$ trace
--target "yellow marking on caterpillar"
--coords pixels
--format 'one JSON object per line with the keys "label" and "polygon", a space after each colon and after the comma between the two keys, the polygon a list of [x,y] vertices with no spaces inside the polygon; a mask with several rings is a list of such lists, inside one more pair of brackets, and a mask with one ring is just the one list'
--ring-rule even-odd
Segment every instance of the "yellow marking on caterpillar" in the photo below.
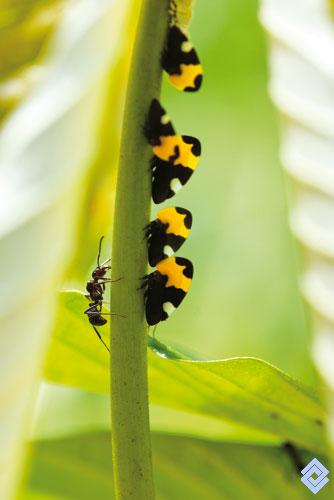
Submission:
{"label": "yellow marking on caterpillar", "polygon": [[186,227],[184,222],[187,215],[185,214],[178,213],[174,207],[169,207],[164,209],[163,209],[158,212],[157,217],[161,222],[168,225],[166,232],[168,234],[174,234],[181,237],[188,238],[191,230]]}
{"label": "yellow marking on caterpillar", "polygon": [[188,87],[195,87],[195,80],[199,75],[203,75],[203,70],[200,64],[191,65],[180,64],[181,74],[170,74],[169,79],[170,83],[176,88],[181,91]]}
{"label": "yellow marking on caterpillar", "polygon": [[167,276],[168,280],[165,286],[170,287],[174,286],[174,287],[182,290],[187,293],[192,283],[192,279],[188,278],[183,274],[183,270],[184,270],[186,266],[182,266],[175,263],[175,257],[171,257],[159,262],[156,266],[157,270],[163,275]]}
{"label": "yellow marking on caterpillar", "polygon": [[191,150],[192,150],[193,144],[186,144],[180,135],[171,135],[169,136],[161,136],[159,145],[153,147],[154,154],[164,161],[168,161],[175,153],[175,147],[178,146],[179,150],[179,155],[176,160],[174,160],[173,164],[180,164],[185,167],[191,168],[193,170],[195,169],[199,161],[199,157],[194,155]]}

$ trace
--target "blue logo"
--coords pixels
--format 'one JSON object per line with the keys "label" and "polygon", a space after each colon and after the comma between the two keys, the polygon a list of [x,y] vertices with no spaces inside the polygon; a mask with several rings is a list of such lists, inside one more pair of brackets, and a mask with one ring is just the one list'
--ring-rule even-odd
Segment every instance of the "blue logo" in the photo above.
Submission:
{"label": "blue logo", "polygon": [[329,471],[315,458],[310,461],[306,467],[301,471],[302,476],[301,481],[307,486],[309,490],[315,494],[319,492],[329,481],[327,477]]}

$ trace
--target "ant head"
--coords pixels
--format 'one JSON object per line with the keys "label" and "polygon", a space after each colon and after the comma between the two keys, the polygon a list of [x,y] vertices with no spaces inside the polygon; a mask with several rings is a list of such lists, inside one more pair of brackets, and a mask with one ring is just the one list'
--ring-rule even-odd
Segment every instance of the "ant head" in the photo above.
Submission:
{"label": "ant head", "polygon": [[103,278],[106,273],[108,269],[109,265],[108,267],[104,266],[100,267],[99,265],[92,273],[92,276],[94,279],[99,278]]}

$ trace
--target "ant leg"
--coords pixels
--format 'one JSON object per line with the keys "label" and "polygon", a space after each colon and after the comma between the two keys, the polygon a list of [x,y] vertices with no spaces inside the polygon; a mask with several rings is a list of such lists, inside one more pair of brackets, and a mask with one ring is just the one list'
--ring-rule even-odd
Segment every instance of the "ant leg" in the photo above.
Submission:
{"label": "ant leg", "polygon": [[126,316],[114,313],[110,313],[98,311],[91,312],[87,313],[85,310],[85,314],[89,314],[91,316],[97,316],[95,315],[104,316],[112,316],[126,318]]}
{"label": "ant leg", "polygon": [[[92,311],[95,307],[97,307],[98,304],[94,303],[94,304],[89,307],[89,308],[84,311],[84,314],[89,314],[91,310]],[[95,313],[99,314],[98,312]]]}
{"label": "ant leg", "polygon": [[106,316],[112,316],[126,318],[126,316],[115,313],[107,313],[102,312],[98,313],[102,316],[108,315]]}
{"label": "ant leg", "polygon": [[109,283],[113,282],[117,282],[123,279],[122,277],[114,280],[110,278],[98,278],[98,284]]}
{"label": "ant leg", "polygon": [[[108,301],[102,301],[102,304],[106,304],[110,306],[110,302]],[[112,315],[119,316],[121,316],[113,313],[112,313]],[[100,313],[103,314],[108,314],[106,313]]]}
{"label": "ant leg", "polygon": [[110,351],[108,347],[105,343],[97,329],[94,325],[92,325],[95,332],[100,340],[101,341],[108,351],[109,353]]}

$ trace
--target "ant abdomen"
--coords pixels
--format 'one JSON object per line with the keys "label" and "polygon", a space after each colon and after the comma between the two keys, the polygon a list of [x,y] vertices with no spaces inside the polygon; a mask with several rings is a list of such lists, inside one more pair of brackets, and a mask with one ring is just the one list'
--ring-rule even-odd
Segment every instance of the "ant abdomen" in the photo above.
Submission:
{"label": "ant abdomen", "polygon": [[89,321],[92,325],[97,326],[102,326],[106,324],[107,323],[107,319],[106,319],[99,314],[96,314],[96,316],[93,312],[93,314],[89,315]]}

